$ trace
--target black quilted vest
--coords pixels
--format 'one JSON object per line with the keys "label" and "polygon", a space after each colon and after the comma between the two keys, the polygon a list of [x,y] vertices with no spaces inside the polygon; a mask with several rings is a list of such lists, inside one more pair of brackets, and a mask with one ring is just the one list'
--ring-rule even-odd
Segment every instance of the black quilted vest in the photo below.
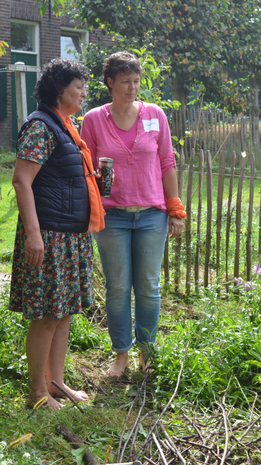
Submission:
{"label": "black quilted vest", "polygon": [[30,121],[37,119],[45,122],[54,132],[58,140],[58,144],[46,163],[41,168],[33,181],[32,188],[34,195],[37,214],[41,229],[65,232],[83,232],[87,231],[90,217],[90,209],[87,184],[84,175],[82,156],[78,147],[56,113],[47,105],[41,103],[36,111],[29,115],[23,124],[18,136],[19,139],[22,131]]}

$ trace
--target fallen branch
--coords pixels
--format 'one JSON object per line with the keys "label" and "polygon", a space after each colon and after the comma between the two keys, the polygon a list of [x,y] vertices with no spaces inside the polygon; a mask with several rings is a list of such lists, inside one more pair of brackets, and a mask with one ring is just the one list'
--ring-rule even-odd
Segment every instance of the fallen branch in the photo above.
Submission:
{"label": "fallen branch", "polygon": [[100,392],[107,396],[109,396],[109,394],[99,386],[95,385],[86,375],[82,373],[82,375],[85,381],[90,384],[96,389]]}
{"label": "fallen branch", "polygon": [[[147,375],[145,375],[140,389],[138,394],[140,397],[140,393],[144,385],[144,391],[142,404],[137,415],[135,422],[124,445],[121,453],[120,456],[119,462],[121,462],[126,448],[129,441],[135,429],[139,419],[142,411],[144,407],[146,399],[146,381]],[[137,397],[136,395],[136,397],[135,400]]]}
{"label": "fallen branch", "polygon": [[[76,449],[82,447],[86,443],[83,441],[68,428],[62,425],[57,428],[58,432],[62,434],[64,438],[65,439]],[[87,448],[83,456],[83,462],[87,465],[100,465],[96,458],[93,455],[89,449]]]}
{"label": "fallen branch", "polygon": [[71,400],[81,412],[82,413],[84,413],[84,410],[79,406],[77,401],[75,401],[75,399],[61,386],[55,381],[53,380],[51,380],[51,383],[55,386],[62,392],[63,392],[63,394]]}
{"label": "fallen branch", "polygon": [[223,456],[220,465],[224,465],[227,453],[228,445],[228,433],[227,418],[226,414],[225,409],[222,403],[220,405],[217,401],[217,405],[222,409],[223,419],[225,431],[225,444]]}
{"label": "fallen branch", "polygon": [[162,423],[160,421],[159,425],[168,442],[169,447],[172,448],[176,455],[177,455],[184,465],[186,465],[186,461],[185,460],[181,454],[178,450],[174,443],[165,429]]}
{"label": "fallen branch", "polygon": [[129,418],[134,405],[135,405],[136,400],[140,397],[140,391],[142,388],[144,381],[145,383],[145,377],[144,379],[141,386],[141,387],[131,405],[128,412],[120,438],[118,447],[117,452],[117,462],[120,462],[120,454],[122,441],[124,436]]}
{"label": "fallen branch", "polygon": [[197,427],[191,419],[182,411],[182,414],[184,418],[188,421],[197,433],[198,435],[202,441],[203,443],[203,438],[201,433]]}
{"label": "fallen branch", "polygon": [[161,457],[164,464],[164,465],[168,465],[168,463],[167,462],[164,454],[161,447],[160,446],[159,442],[158,442],[156,437],[154,433],[152,433],[152,437],[157,447]]}
{"label": "fallen branch", "polygon": [[[260,420],[261,420],[261,415],[260,415],[253,421],[249,424],[247,429],[246,430],[241,436],[238,440],[240,443],[242,440],[254,425]],[[236,447],[237,447],[238,444],[234,444],[236,445],[233,445],[228,453],[226,458],[228,458]]]}

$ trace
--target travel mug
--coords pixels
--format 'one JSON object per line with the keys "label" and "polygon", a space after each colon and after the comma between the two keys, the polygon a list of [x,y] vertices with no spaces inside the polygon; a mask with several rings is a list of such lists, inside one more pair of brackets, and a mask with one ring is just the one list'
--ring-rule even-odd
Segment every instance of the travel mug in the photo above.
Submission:
{"label": "travel mug", "polygon": [[104,197],[109,197],[111,192],[112,175],[113,165],[113,159],[104,157],[99,159],[99,173],[102,177],[98,178],[97,177],[100,194],[100,195]]}

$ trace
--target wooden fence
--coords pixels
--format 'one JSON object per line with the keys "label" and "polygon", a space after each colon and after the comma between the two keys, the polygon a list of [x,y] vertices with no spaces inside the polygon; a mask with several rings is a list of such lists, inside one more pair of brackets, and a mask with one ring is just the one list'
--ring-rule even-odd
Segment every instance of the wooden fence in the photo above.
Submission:
{"label": "wooden fence", "polygon": [[[218,155],[218,162],[214,167],[210,150],[204,152],[201,148],[198,154],[192,147],[189,158],[189,163],[185,164],[185,154],[182,148],[177,165],[179,196],[182,200],[187,214],[187,218],[183,234],[174,240],[167,240],[165,245],[164,262],[165,283],[169,284],[170,289],[177,293],[181,292],[189,296],[197,291],[200,286],[208,287],[209,283],[219,283],[224,290],[228,292],[234,280],[240,276],[250,282],[253,265],[258,263],[261,256],[261,204],[254,208],[254,184],[255,180],[258,197],[261,189],[261,178],[255,170],[255,157],[253,152],[250,156],[242,156],[240,151],[238,156],[234,150],[230,157],[230,165],[226,166],[225,156],[222,149]],[[206,206],[202,205],[203,192],[207,200]],[[213,182],[213,177],[218,177],[218,181]],[[238,167],[235,166],[238,157]],[[241,201],[244,193],[244,202]],[[247,208],[245,199],[247,195]]]}
{"label": "wooden fence", "polygon": [[[202,148],[205,153],[208,149],[213,154],[218,153],[222,148],[226,162],[231,161],[231,156],[234,151],[240,154],[241,152],[254,153],[257,162],[261,162],[260,137],[259,118],[248,116],[242,114],[238,115],[225,114],[224,111],[204,109],[192,109],[185,107],[168,115],[172,128],[172,132],[179,140],[184,138],[184,145],[183,147],[186,161],[189,157],[193,147],[198,151]],[[179,153],[179,147],[177,144],[177,149]]]}

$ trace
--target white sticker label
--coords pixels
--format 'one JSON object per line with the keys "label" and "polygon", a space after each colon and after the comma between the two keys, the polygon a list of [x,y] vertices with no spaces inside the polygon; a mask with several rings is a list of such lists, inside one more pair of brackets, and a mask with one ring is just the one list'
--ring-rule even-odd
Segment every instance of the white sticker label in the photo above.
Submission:
{"label": "white sticker label", "polygon": [[150,120],[142,120],[145,132],[155,131],[159,131],[159,122],[158,118],[154,118]]}

